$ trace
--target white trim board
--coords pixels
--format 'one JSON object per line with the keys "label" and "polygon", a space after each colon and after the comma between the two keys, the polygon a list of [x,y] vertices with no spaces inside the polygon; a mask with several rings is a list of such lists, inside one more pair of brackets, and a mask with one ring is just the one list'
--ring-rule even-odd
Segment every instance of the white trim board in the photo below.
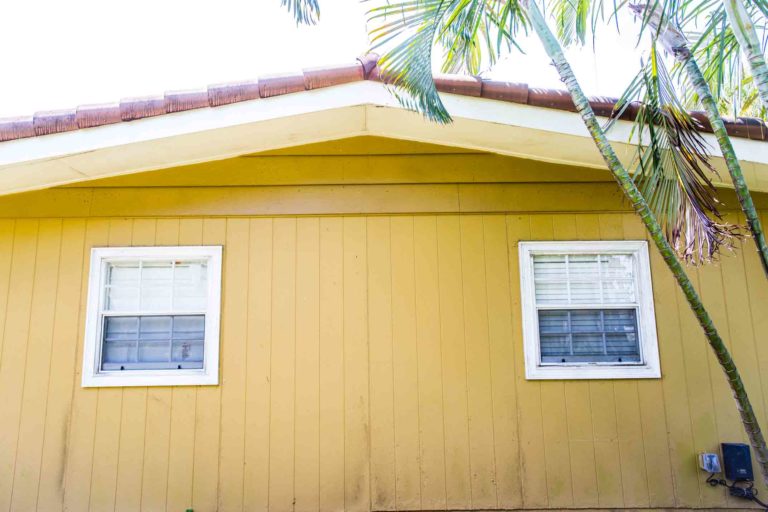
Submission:
{"label": "white trim board", "polygon": [[[526,380],[570,379],[619,379],[660,378],[661,376],[648,245],[644,240],[617,240],[613,241],[519,241],[519,263],[524,355]],[[542,364],[540,353],[538,311],[542,306],[536,304],[533,262],[533,256],[543,254],[634,254],[635,288],[636,300],[632,307],[637,308],[637,318],[641,364],[595,363]],[[579,306],[569,306],[564,309],[577,308]]]}
{"label": "white trim board", "polygon": [[[82,387],[165,386],[174,385],[217,385],[219,380],[220,311],[221,307],[222,246],[155,246],[151,247],[96,247],[91,250],[83,357]],[[143,370],[101,371],[102,320],[102,305],[104,301],[104,279],[108,262],[126,260],[166,260],[170,258],[207,259],[207,308],[205,312],[204,359],[203,369]]]}
{"label": "white trim board", "polygon": [[[450,94],[441,95],[455,122],[449,125],[430,123],[417,114],[401,107],[383,84],[369,80],[354,83],[216,107],[199,109],[92,128],[0,143],[0,195],[32,190],[93,179],[217,160],[263,151],[364,135],[371,135],[464,148],[543,161],[595,168],[606,168],[578,114],[558,110]],[[749,186],[755,191],[768,191],[768,144],[733,137],[733,144],[742,162]],[[626,142],[632,123],[620,120],[608,134],[621,158],[629,160],[634,148]],[[715,138],[706,133],[705,137],[717,155]],[[714,164],[724,170],[722,158],[715,157]],[[726,179],[719,183],[728,187],[727,173],[720,173]]]}

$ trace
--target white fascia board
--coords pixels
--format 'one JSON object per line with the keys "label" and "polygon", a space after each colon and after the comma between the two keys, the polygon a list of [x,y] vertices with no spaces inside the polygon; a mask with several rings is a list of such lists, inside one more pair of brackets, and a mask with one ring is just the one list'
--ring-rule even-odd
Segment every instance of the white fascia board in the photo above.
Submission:
{"label": "white fascia board", "polygon": [[373,82],[362,81],[335,87],[331,87],[262,99],[240,102],[213,108],[202,108],[86,129],[0,143],[0,167],[20,162],[53,158],[111,147],[129,145],[159,139],[278,119],[304,114],[361,105],[374,92],[379,92],[381,97],[388,94]]}
{"label": "white fascia board", "polygon": [[[560,134],[591,138],[579,114],[567,111],[465,96],[444,94],[441,97],[452,116],[504,125],[513,125]],[[731,140],[739,160],[768,164],[768,143],[736,137],[732,137]],[[633,122],[618,120],[606,134],[610,142],[629,143]],[[714,157],[723,157],[716,139],[712,133],[701,133],[709,146],[710,152]],[[602,124],[608,119],[598,117]]]}
{"label": "white fascia board", "polygon": [[[250,153],[362,135],[374,135],[474,149],[543,161],[596,168],[606,168],[578,114],[570,112],[458,95],[444,94],[442,99],[455,121],[452,125],[438,125],[404,109],[382,83],[361,81],[338,86],[209,108],[198,109],[94,128],[0,143],[0,195],[48,187],[85,180],[223,159]],[[768,147],[767,143],[734,138],[733,143],[746,169],[747,178],[754,190],[768,189]],[[624,161],[630,159],[634,147],[627,143],[632,123],[620,120],[607,135]],[[708,134],[704,136],[717,154],[715,138]],[[716,167],[722,167],[722,159],[714,158]]]}

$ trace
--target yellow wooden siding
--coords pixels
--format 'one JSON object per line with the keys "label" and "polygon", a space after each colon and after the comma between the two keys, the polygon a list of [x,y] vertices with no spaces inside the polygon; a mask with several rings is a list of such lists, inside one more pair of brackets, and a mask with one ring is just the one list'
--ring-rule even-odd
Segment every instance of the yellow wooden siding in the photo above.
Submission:
{"label": "yellow wooden siding", "polygon": [[[299,511],[560,508],[633,508],[716,507],[744,508],[744,504],[705,484],[694,458],[697,451],[714,451],[720,441],[743,441],[738,418],[722,374],[660,257],[652,250],[652,268],[663,378],[659,380],[573,381],[526,381],[523,372],[517,244],[522,239],[635,239],[645,237],[640,223],[629,213],[535,214],[282,217],[22,219],[0,221],[0,510],[82,511],[137,510],[295,510]],[[99,245],[202,244],[224,245],[220,387],[80,388],[88,250]],[[691,272],[739,364],[760,419],[767,424],[768,350],[760,337],[768,328],[768,291],[756,256],[749,243],[734,256],[724,256],[719,264]]]}

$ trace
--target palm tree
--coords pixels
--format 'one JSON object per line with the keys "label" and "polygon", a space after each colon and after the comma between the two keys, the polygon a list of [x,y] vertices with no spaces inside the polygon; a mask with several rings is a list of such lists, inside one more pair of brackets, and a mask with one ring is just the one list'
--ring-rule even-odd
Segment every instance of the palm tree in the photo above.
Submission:
{"label": "palm tree", "polygon": [[[451,120],[436,89],[432,74],[432,57],[434,45],[439,44],[446,50],[446,65],[450,68],[477,61],[478,48],[485,48],[493,58],[505,48],[516,46],[515,35],[521,27],[531,27],[538,36],[571,95],[576,108],[613,176],[645,226],[650,236],[683,292],[722,368],[733,393],[742,422],[758,461],[764,479],[768,484],[768,449],[738,370],[714,324],[651,208],[611,146],[573,72],[557,39],[549,28],[537,4],[531,0],[494,0],[406,0],[401,2],[384,4],[370,10],[370,20],[378,25],[370,32],[374,43],[393,45],[380,60],[382,71],[397,91],[397,98],[405,105],[421,112],[430,120],[445,123]],[[317,14],[316,2],[294,0],[290,6],[298,21],[304,22],[307,10]]]}
{"label": "palm tree", "polygon": [[703,106],[724,158],[739,201],[756,245],[766,277],[768,277],[768,246],[758,213],[755,207],[739,162],[718,109],[717,103],[689,47],[687,39],[682,31],[674,25],[669,14],[657,3],[644,5],[630,4],[630,8],[643,22],[654,30],[655,35],[667,51],[673,55],[686,72],[692,86]]}
{"label": "palm tree", "polygon": [[[752,18],[741,0],[723,0],[723,7],[727,14],[731,29],[750,67],[753,81],[758,91],[764,109],[768,111],[768,67],[766,63],[765,56],[762,51]],[[762,8],[766,8],[767,4],[761,4]]]}

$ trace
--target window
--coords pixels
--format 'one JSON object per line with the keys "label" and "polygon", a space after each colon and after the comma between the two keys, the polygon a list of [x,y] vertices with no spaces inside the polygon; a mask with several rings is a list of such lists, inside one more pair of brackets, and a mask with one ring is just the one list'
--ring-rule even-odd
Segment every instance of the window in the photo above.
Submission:
{"label": "window", "polygon": [[218,357],[221,269],[221,246],[199,247],[160,247],[94,248],[91,255],[82,386],[202,385],[218,383]]}
{"label": "window", "polygon": [[534,379],[658,378],[660,372],[647,244],[643,241],[606,241],[580,242],[519,242],[526,378]]}

